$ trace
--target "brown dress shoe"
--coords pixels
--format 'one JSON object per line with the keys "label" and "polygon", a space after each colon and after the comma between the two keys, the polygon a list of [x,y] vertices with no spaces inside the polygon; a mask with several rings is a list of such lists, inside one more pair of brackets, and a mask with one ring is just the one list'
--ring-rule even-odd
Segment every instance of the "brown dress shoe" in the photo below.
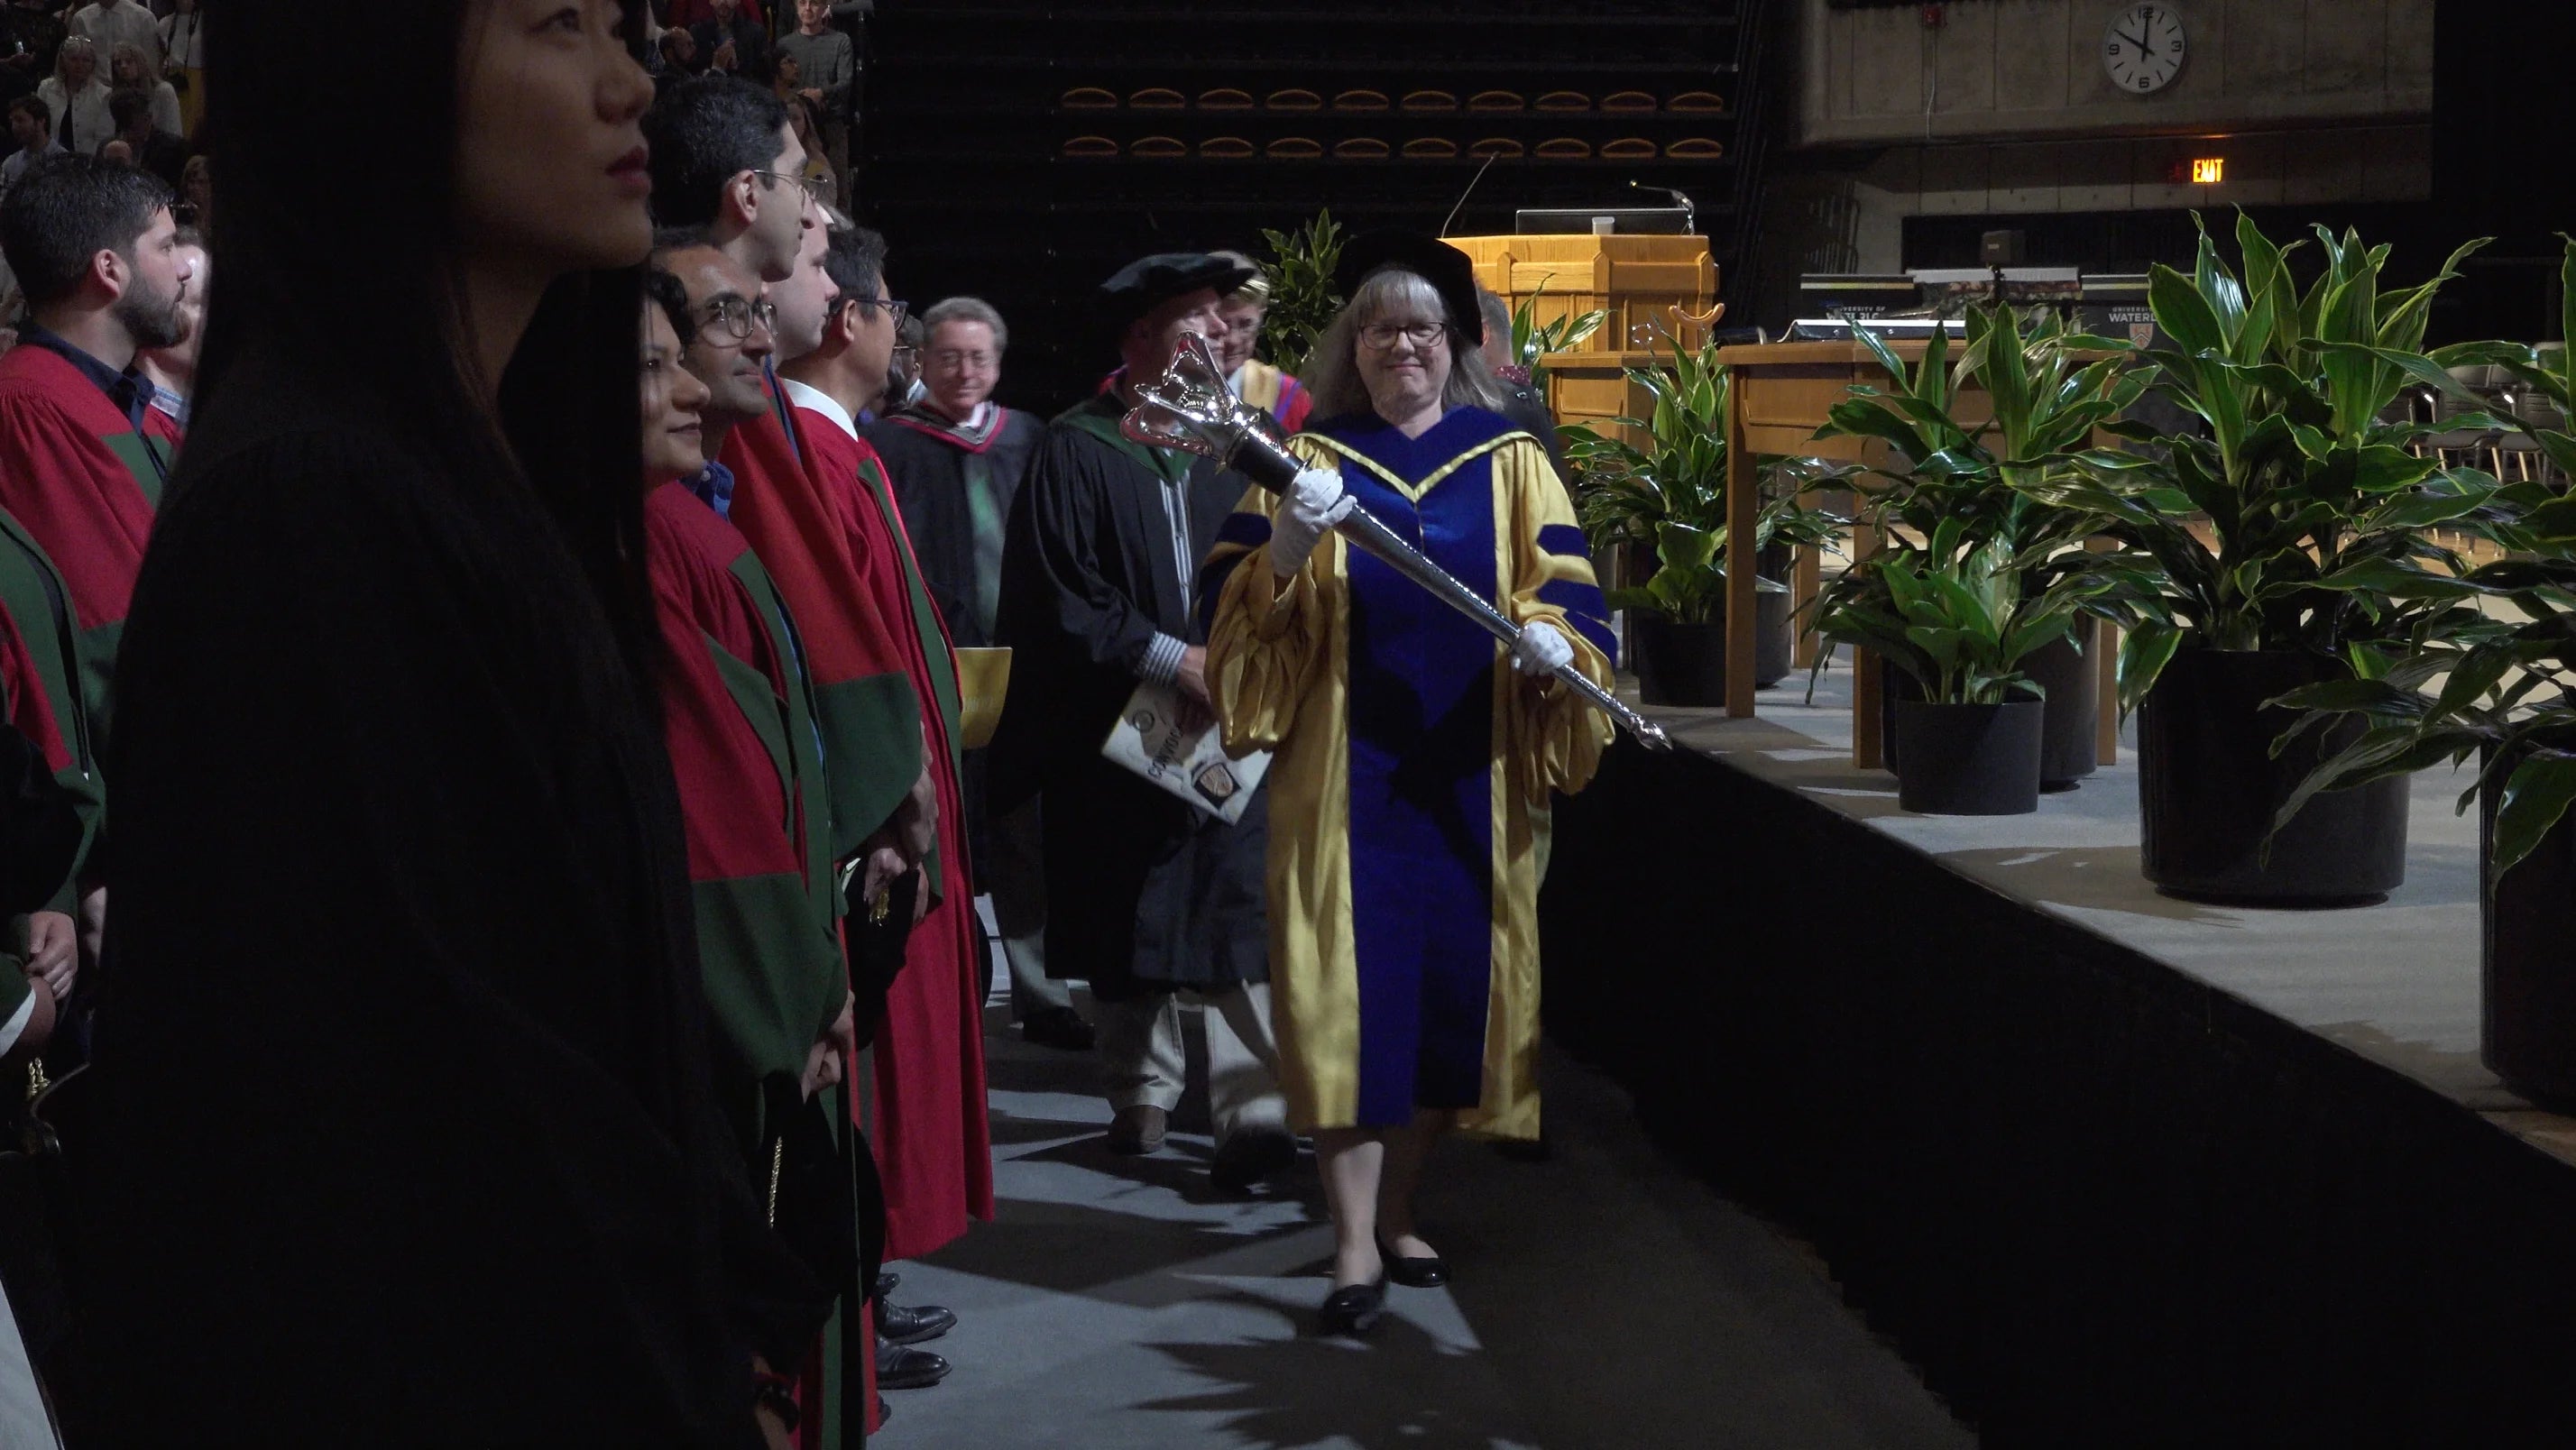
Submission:
{"label": "brown dress shoe", "polygon": [[1135,1105],[1118,1110],[1106,1134],[1106,1145],[1113,1152],[1131,1155],[1151,1154],[1163,1148],[1167,1132],[1167,1113],[1163,1109],[1149,1105]]}

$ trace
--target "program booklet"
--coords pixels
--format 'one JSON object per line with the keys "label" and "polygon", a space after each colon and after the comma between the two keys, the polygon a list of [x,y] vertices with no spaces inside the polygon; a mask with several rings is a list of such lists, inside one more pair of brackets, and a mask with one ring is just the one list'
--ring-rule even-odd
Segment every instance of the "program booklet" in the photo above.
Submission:
{"label": "program booklet", "polygon": [[1101,750],[1104,756],[1209,815],[1233,824],[1240,820],[1270,763],[1269,752],[1256,752],[1238,760],[1227,757],[1215,719],[1194,706],[1188,713],[1195,728],[1182,728],[1184,698],[1178,686],[1144,682],[1135,690]]}

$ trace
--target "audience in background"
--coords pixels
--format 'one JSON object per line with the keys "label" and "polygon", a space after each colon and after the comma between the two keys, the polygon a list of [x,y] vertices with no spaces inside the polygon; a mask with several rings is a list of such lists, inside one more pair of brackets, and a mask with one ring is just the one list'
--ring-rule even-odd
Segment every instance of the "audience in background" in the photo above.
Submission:
{"label": "audience in background", "polygon": [[54,73],[60,46],[70,32],[57,7],[48,0],[11,0],[6,11],[0,11],[0,52],[7,56],[0,64],[0,89],[13,96],[33,93],[40,82]]}
{"label": "audience in background", "polygon": [[176,90],[181,112],[180,134],[193,137],[203,111],[203,38],[197,0],[178,0],[159,23],[163,76]]}
{"label": "audience in background", "polygon": [[[672,28],[689,28],[701,21],[713,18],[717,12],[715,0],[670,0],[664,22]],[[765,24],[766,16],[763,0],[741,0],[740,9],[742,14],[753,22]]]}
{"label": "audience in background", "polygon": [[140,90],[121,90],[111,94],[110,109],[116,128],[115,136],[100,149],[103,156],[108,146],[126,147],[126,164],[136,165],[149,172],[176,193],[188,158],[184,141],[158,126],[155,104]]}
{"label": "audience in background", "polygon": [[5,197],[29,166],[46,156],[66,154],[65,149],[54,136],[52,110],[43,100],[33,95],[23,95],[10,102],[8,115],[11,133],[18,149],[0,163],[0,197]]}
{"label": "audience in background", "polygon": [[145,95],[151,106],[154,127],[175,137],[185,136],[185,126],[176,89],[171,83],[158,77],[156,68],[149,62],[143,49],[130,43],[120,43],[110,50],[109,84],[112,96],[116,91],[135,90]]}
{"label": "audience in background", "polygon": [[92,40],[102,54],[111,53],[118,44],[133,44],[149,58],[150,72],[158,73],[161,51],[160,23],[150,9],[135,0],[96,0],[73,13],[69,20],[70,32]]}
{"label": "audience in background", "polygon": [[191,156],[182,168],[180,192],[173,211],[185,222],[203,231],[209,226],[212,210],[211,158],[202,152]]}
{"label": "audience in background", "polygon": [[56,135],[67,151],[88,156],[114,133],[114,124],[108,109],[108,88],[98,74],[99,54],[94,42],[76,34],[65,39],[57,50],[53,74],[40,84],[37,91],[53,115]]}
{"label": "audience in background", "polygon": [[766,87],[772,82],[771,49],[766,27],[759,19],[741,9],[741,0],[711,0],[712,15],[690,26],[703,69],[734,75]]}
{"label": "audience in background", "polygon": [[796,0],[796,30],[776,38],[780,61],[795,60],[798,70],[797,93],[809,107],[824,144],[808,147],[827,156],[834,176],[843,180],[838,203],[846,208],[852,201],[846,182],[849,166],[849,114],[857,70],[856,49],[850,36],[831,27],[832,7],[828,0]]}

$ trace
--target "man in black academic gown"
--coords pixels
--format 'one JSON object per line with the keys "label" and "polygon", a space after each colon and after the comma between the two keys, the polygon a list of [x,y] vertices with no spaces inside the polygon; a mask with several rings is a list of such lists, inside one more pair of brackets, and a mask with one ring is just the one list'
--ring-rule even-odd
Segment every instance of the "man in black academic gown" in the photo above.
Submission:
{"label": "man in black academic gown", "polygon": [[[895,400],[862,434],[883,461],[926,586],[940,608],[954,646],[964,649],[997,644],[1001,563],[1006,521],[1047,429],[1043,418],[993,402],[1009,332],[1000,313],[977,297],[950,297],[910,320],[926,328],[919,375],[928,386],[916,401]],[[1010,978],[1011,1010],[1025,1041],[1071,1051],[1092,1051],[1095,1031],[1073,1006],[1069,985],[1046,975],[1040,805],[1034,798],[1003,816],[988,808],[986,751],[968,752],[962,774],[976,882],[989,889]]]}
{"label": "man in black academic gown", "polygon": [[1043,789],[1048,975],[1092,982],[1113,1121],[1108,1145],[1131,1154],[1156,1151],[1183,1084],[1177,992],[1205,1001],[1219,1183],[1239,1187],[1293,1164],[1269,1019],[1264,867],[1266,792],[1228,827],[1103,758],[1100,748],[1139,681],[1172,685],[1205,707],[1204,646],[1191,609],[1196,570],[1248,483],[1209,460],[1137,444],[1119,434],[1119,420],[1133,402],[1126,381],[1158,378],[1184,336],[1222,334],[1218,303],[1249,275],[1235,263],[1199,254],[1156,254],[1120,270],[1097,293],[1098,324],[1127,364],[1118,386],[1067,411],[1052,422],[1007,523],[998,618],[1001,641],[1015,650],[1010,696],[992,753],[996,811]]}

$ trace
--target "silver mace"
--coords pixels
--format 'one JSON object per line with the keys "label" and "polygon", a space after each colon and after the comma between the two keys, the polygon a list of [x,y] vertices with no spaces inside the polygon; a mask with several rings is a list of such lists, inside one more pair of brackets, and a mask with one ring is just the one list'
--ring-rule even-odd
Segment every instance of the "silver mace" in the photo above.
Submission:
{"label": "silver mace", "polygon": [[[1122,434],[1147,446],[1176,449],[1219,461],[1270,492],[1285,495],[1306,465],[1287,449],[1267,411],[1241,401],[1232,391],[1203,339],[1186,337],[1163,377],[1136,390],[1140,403],[1123,417]],[[1334,530],[1359,547],[1364,548],[1505,643],[1515,643],[1521,630],[1492,603],[1442,568],[1364,508],[1354,507]],[[1665,730],[1636,712],[1569,662],[1554,669],[1554,676],[1653,750],[1670,749]]]}

